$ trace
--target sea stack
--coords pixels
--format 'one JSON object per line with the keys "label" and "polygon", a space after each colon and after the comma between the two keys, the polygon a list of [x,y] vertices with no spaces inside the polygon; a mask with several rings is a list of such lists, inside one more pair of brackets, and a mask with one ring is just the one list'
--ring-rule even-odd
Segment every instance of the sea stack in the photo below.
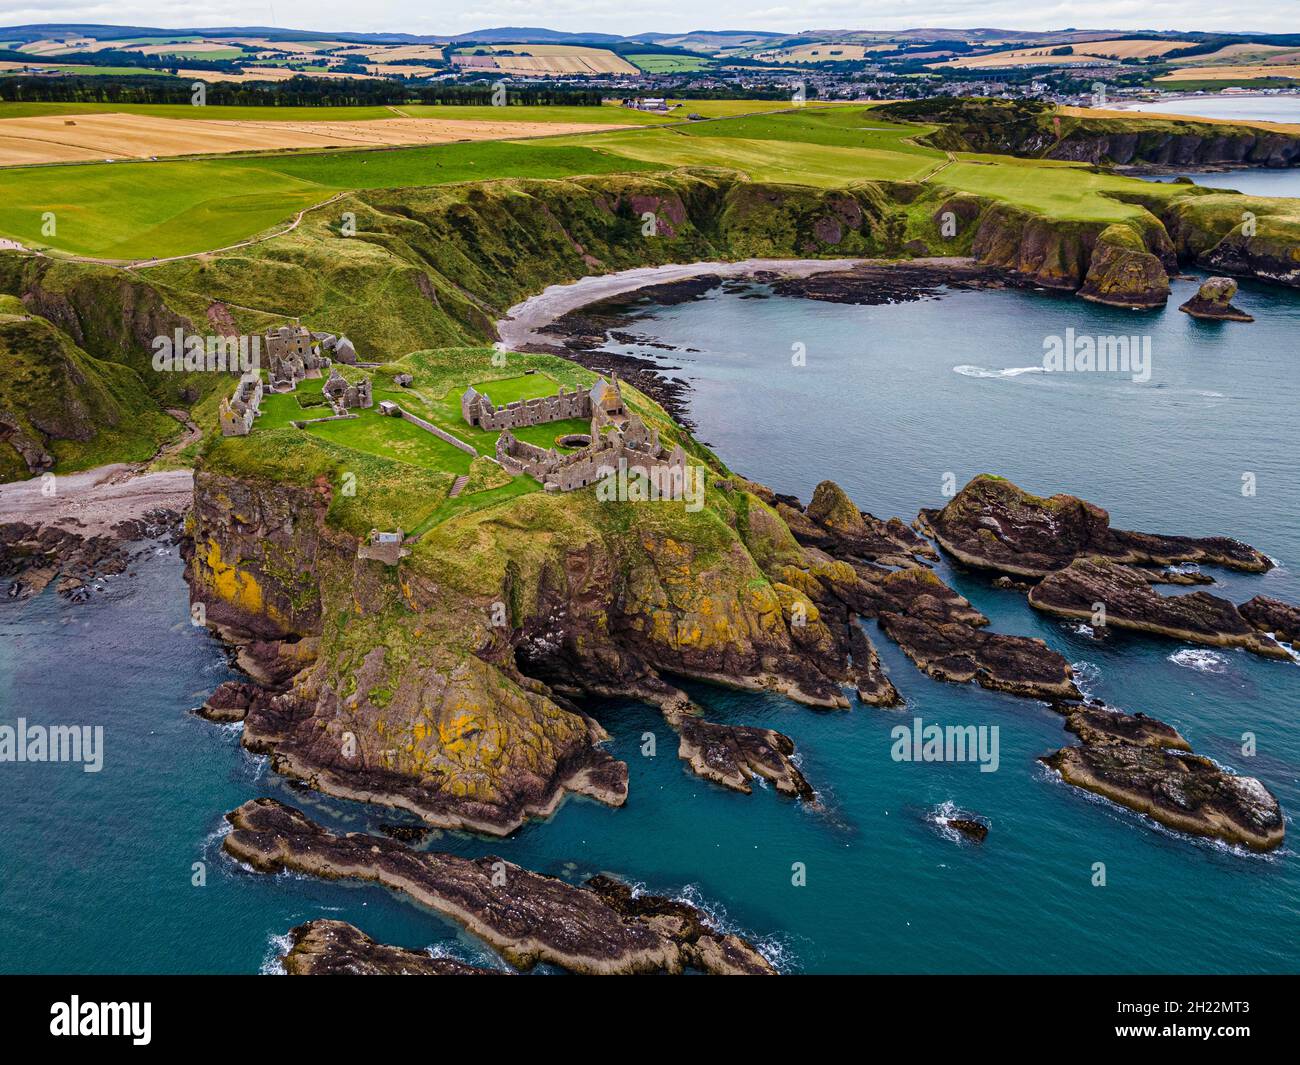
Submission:
{"label": "sea stack", "polygon": [[1198,319],[1251,322],[1255,321],[1253,317],[1232,305],[1231,300],[1237,293],[1238,285],[1235,280],[1225,277],[1210,277],[1202,283],[1196,295],[1180,306],[1180,310]]}

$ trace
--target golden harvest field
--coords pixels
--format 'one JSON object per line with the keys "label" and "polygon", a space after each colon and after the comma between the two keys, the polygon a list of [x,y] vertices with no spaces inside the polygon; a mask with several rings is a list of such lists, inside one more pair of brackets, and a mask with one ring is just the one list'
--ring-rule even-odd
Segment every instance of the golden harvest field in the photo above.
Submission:
{"label": "golden harvest field", "polygon": [[0,166],[207,154],[265,150],[416,145],[581,133],[621,128],[607,124],[586,123],[400,118],[345,122],[314,122],[194,120],[109,112],[98,114],[0,119]]}

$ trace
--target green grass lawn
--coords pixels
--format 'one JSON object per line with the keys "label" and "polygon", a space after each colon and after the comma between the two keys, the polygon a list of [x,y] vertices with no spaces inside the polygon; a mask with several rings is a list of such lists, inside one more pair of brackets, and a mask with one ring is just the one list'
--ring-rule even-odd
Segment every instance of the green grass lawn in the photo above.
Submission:
{"label": "green grass lawn", "polygon": [[458,475],[467,474],[473,457],[410,422],[381,415],[376,407],[355,411],[358,418],[313,424],[305,430],[315,436],[360,451],[427,469],[443,471]]}
{"label": "green grass lawn", "polygon": [[489,397],[495,405],[501,406],[516,401],[543,397],[556,394],[560,385],[553,379],[543,373],[536,373],[474,382],[472,386],[477,391]]}
{"label": "green grass lawn", "polygon": [[[514,176],[553,177],[650,169],[655,166],[585,146],[488,141],[405,149],[305,154],[0,169],[0,235],[17,239],[29,247],[120,259],[183,254],[228,246],[288,220],[295,212],[345,189],[402,187]],[[53,237],[42,236],[43,214],[54,211],[58,230]]]}
{"label": "green grass lawn", "polygon": [[[675,126],[668,130],[622,131],[531,141],[485,141],[387,150],[267,153],[209,158],[11,168],[0,170],[0,234],[35,248],[114,259],[163,257],[224,247],[284,223],[297,211],[343,190],[419,186],[505,177],[559,177],[699,164],[738,167],[758,178],[838,184],[867,177],[909,178],[921,175],[934,161],[920,149],[884,150],[902,142],[901,127],[869,136],[850,127],[863,108],[809,108],[792,116],[772,116]],[[121,110],[164,117],[223,119],[362,119],[395,117],[388,108],[272,108],[0,104],[0,117]],[[613,107],[426,107],[399,108],[412,117],[538,121],[604,121],[658,126],[672,119]],[[690,101],[690,108],[708,116],[749,115],[757,108],[784,107],[783,101]],[[54,211],[58,228],[53,238],[41,235],[44,213]],[[819,125],[815,116],[843,113],[840,124]],[[730,136],[724,129],[738,122],[751,123]]]}
{"label": "green grass lawn", "polygon": [[653,74],[692,72],[707,68],[711,63],[707,57],[655,54],[631,54],[623,57],[643,71]]}
{"label": "green grass lawn", "polygon": [[919,180],[934,168],[937,161],[915,153],[790,142],[767,138],[699,137],[659,130],[642,133],[611,134],[601,140],[602,147],[642,162],[673,166],[715,166],[741,170],[753,180],[835,187],[866,179]]}
{"label": "green grass lawn", "polygon": [[961,159],[936,176],[938,182],[969,192],[1003,199],[1058,218],[1086,221],[1119,221],[1139,215],[1140,209],[1100,194],[1108,190],[1118,191],[1137,183],[1137,179],[1118,178],[1090,173],[1084,168],[1032,165],[1032,161],[978,163]]}
{"label": "green grass lawn", "polygon": [[[574,418],[540,425],[517,428],[513,432],[517,439],[544,448],[551,448],[559,437],[577,433],[590,434],[590,419]],[[568,452],[576,449],[560,447],[560,452]]]}

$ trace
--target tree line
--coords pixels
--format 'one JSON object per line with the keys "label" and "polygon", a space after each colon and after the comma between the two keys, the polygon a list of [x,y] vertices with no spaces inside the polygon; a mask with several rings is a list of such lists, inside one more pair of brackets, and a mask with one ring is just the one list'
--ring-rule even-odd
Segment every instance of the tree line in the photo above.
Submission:
{"label": "tree line", "polygon": [[[492,85],[481,83],[416,86],[388,80],[324,79],[300,76],[281,82],[215,82],[206,85],[205,102],[214,106],[393,106],[405,104],[444,105],[491,105],[495,95]],[[0,78],[0,100],[7,102],[43,102],[127,104],[191,104],[193,95],[193,81],[164,75],[152,76],[21,76]],[[506,105],[600,106],[603,93],[595,89],[541,85],[508,86],[504,99]]]}

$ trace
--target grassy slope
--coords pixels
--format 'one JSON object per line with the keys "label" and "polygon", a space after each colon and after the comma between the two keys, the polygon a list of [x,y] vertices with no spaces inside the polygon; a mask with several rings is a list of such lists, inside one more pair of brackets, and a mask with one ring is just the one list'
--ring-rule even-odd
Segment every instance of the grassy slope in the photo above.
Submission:
{"label": "grassy slope", "polygon": [[[138,375],[125,366],[92,358],[44,318],[23,314],[12,298],[6,296],[0,310],[0,408],[14,415],[23,434],[55,456],[55,473],[67,473],[116,461],[144,461],[151,457],[161,444],[179,431],[178,423],[158,409]],[[29,475],[10,443],[0,443],[0,479],[19,479]]]}

